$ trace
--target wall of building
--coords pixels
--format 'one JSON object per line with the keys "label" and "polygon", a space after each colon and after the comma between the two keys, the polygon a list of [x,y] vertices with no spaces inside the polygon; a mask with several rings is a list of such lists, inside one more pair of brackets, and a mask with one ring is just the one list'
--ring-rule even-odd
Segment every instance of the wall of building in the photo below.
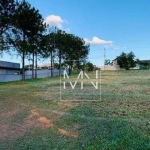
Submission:
{"label": "wall of building", "polygon": [[121,68],[114,66],[104,66],[106,67],[102,66],[101,67],[100,66],[101,70],[119,70]]}
{"label": "wall of building", "polygon": [[[22,79],[22,75],[7,74],[0,74],[0,82],[5,82],[12,81],[21,80]],[[51,71],[49,70],[37,70],[37,78],[44,78],[52,76],[51,75]],[[25,79],[31,79],[32,77],[32,71],[26,71],[25,74]],[[60,75],[59,74],[59,70],[54,70],[54,76]],[[64,71],[62,69],[62,75]]]}
{"label": "wall of building", "polygon": [[0,69],[0,74],[6,74],[6,69]]}
{"label": "wall of building", "polygon": [[[51,76],[51,70],[37,70],[37,76],[43,77],[47,76]],[[59,70],[54,69],[53,71],[54,75],[54,76],[59,75]],[[29,72],[29,70],[25,72],[25,75],[28,76],[32,75],[32,71],[30,70]],[[63,74],[63,71],[62,72]]]}
{"label": "wall of building", "polygon": [[18,70],[12,70],[8,69],[10,70],[6,69],[0,69],[0,74],[4,74],[13,75],[17,73],[20,74],[20,71]]}
{"label": "wall of building", "polygon": [[18,63],[8,62],[4,61],[0,61],[0,66],[3,67],[16,68],[20,69],[18,68],[20,68],[20,64]]}
{"label": "wall of building", "polygon": [[5,82],[12,81],[21,80],[22,78],[22,76],[20,75],[9,75],[5,74],[7,75],[1,74],[0,75],[0,82]]}
{"label": "wall of building", "polygon": [[117,66],[117,60],[113,60],[112,63],[113,61],[113,66]]}

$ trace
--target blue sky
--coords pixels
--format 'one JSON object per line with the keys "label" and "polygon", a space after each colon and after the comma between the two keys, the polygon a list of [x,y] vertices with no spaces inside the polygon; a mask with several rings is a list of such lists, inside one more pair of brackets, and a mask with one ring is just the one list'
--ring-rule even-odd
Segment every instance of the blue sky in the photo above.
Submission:
{"label": "blue sky", "polygon": [[[138,59],[150,59],[150,0],[94,0],[79,0],[81,1],[73,0],[28,0],[30,4],[39,10],[46,22],[51,25],[55,25],[59,28],[83,38],[91,44],[89,59],[94,63],[95,62],[91,60],[101,60],[103,63],[104,46],[106,50],[106,58],[112,60],[122,52],[128,52],[133,51]],[[19,58],[9,56],[5,53],[0,60],[10,61],[17,62],[21,63],[21,59]],[[50,60],[46,60],[43,62],[47,62]],[[39,64],[43,63],[41,60]],[[28,64],[28,61],[25,62]]]}

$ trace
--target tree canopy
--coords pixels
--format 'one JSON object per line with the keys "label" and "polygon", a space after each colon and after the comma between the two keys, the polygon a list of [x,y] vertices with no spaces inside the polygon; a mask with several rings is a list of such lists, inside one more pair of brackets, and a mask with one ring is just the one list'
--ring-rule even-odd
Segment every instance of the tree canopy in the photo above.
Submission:
{"label": "tree canopy", "polygon": [[[0,16],[1,14],[0,21],[0,53],[7,50],[13,49],[22,59],[22,80],[25,81],[25,72],[24,68],[25,64],[25,59],[32,55],[32,78],[34,78],[34,69],[37,69],[37,57],[47,58],[51,56],[51,64],[54,64],[54,59],[58,59],[58,63],[60,67],[60,74],[61,70],[62,63],[69,66],[70,74],[74,65],[79,66],[79,61],[86,60],[90,49],[90,45],[86,45],[84,40],[81,38],[72,34],[66,33],[65,31],[57,29],[57,32],[46,32],[46,25],[42,16],[36,8],[31,6],[26,0],[19,1],[15,0],[0,0]],[[34,68],[34,62],[36,65]]]}
{"label": "tree canopy", "polygon": [[135,57],[134,53],[131,51],[130,53],[126,53],[122,52],[121,55],[116,58],[117,62],[121,69],[122,68],[126,68],[124,69],[129,70],[131,68],[135,67],[136,64]]}

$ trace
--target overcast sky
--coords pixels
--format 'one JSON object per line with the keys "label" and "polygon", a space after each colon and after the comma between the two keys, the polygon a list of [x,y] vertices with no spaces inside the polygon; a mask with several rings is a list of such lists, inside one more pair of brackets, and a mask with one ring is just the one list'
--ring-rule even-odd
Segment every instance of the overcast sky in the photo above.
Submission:
{"label": "overcast sky", "polygon": [[[133,51],[138,59],[150,59],[150,0],[88,0],[36,0],[28,0],[29,3],[37,9],[39,10],[46,22],[50,24],[50,26],[56,26],[61,29],[65,30],[66,32],[74,34],[85,39],[86,42],[91,44],[91,48],[89,58],[93,63],[96,63],[92,60],[101,60],[103,63],[104,51],[104,47],[106,50],[106,58],[112,60],[122,52],[128,52]],[[17,56],[12,57],[5,54],[0,59],[1,60],[16,62],[21,63],[21,59],[16,57]],[[39,64],[43,63],[41,60]],[[49,60],[43,61],[48,62]],[[28,64],[28,61],[25,62]]]}

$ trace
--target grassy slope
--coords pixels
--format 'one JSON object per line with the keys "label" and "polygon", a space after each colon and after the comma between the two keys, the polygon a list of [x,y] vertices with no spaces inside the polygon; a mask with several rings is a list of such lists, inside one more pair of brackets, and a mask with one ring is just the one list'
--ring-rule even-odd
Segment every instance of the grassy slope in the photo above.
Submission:
{"label": "grassy slope", "polygon": [[[94,102],[90,101],[86,102],[83,101],[94,98],[98,98],[98,92],[87,82],[83,90],[79,90],[79,83],[75,89],[76,90],[62,90],[62,98],[71,100],[72,99],[82,99],[82,102],[60,101],[60,82],[59,77],[33,80],[27,80],[27,82],[23,83],[19,81],[7,83],[0,83],[0,149],[12,149],[26,150],[39,149],[43,150],[56,149],[87,149],[91,150],[100,149],[116,150],[125,149],[150,149],[150,99],[149,101],[150,93],[150,71],[144,70],[146,71],[108,71],[102,72],[101,81],[101,100]],[[95,75],[91,73],[90,77],[95,77]]]}

